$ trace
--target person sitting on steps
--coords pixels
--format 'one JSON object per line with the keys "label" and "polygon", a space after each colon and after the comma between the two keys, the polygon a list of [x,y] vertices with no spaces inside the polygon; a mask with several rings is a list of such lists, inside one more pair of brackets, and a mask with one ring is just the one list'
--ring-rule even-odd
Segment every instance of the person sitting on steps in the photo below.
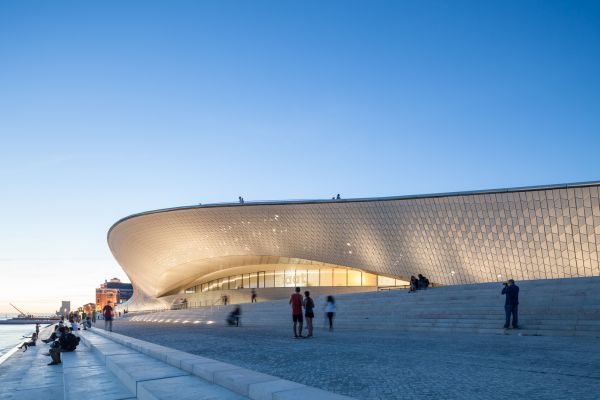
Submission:
{"label": "person sitting on steps", "polygon": [[60,328],[61,334],[60,338],[56,341],[52,343],[48,354],[52,357],[52,362],[47,365],[54,365],[61,364],[61,359],[60,352],[71,352],[75,350],[79,343],[80,338],[76,336],[71,332],[67,332],[67,328],[64,327]]}
{"label": "person sitting on steps", "polygon": [[32,340],[23,342],[19,348],[20,349],[24,348],[23,352],[24,350],[25,352],[28,348],[28,346],[36,346],[36,342],[38,338],[38,334],[35,332],[33,332],[31,337],[31,339]]}
{"label": "person sitting on steps", "polygon": [[234,309],[229,315],[226,321],[231,326],[236,325],[234,326],[238,326],[240,325],[241,313],[241,308],[238,304]]}

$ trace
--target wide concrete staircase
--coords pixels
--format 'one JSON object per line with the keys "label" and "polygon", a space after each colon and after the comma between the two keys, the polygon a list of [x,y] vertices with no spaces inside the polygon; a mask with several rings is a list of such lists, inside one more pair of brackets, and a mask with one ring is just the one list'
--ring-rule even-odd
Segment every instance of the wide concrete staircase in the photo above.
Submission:
{"label": "wide concrete staircase", "polygon": [[[335,320],[335,329],[384,329],[404,331],[471,332],[477,333],[600,337],[600,277],[526,281],[516,282],[520,289],[519,322],[521,330],[504,330],[504,298],[501,294],[502,284],[494,283],[437,287],[411,293],[401,290],[336,295],[337,314]],[[127,317],[133,321],[178,324],[224,324],[228,313],[236,306],[214,306],[163,312]],[[250,326],[285,326],[291,323],[290,309],[287,299],[249,304],[242,304],[242,324]],[[324,296],[315,297],[316,308],[316,327],[323,326],[324,313],[322,308],[325,302]]]}

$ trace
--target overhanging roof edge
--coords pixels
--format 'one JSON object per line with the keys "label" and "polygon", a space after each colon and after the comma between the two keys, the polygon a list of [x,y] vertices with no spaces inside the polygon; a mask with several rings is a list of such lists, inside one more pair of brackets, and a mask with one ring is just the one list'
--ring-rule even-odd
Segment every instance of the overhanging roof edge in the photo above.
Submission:
{"label": "overhanging roof edge", "polygon": [[201,204],[175,207],[146,211],[132,214],[122,218],[115,222],[109,229],[107,233],[107,243],[113,229],[121,223],[134,218],[153,214],[202,208],[233,207],[263,206],[268,205],[300,205],[304,204],[347,203],[378,201],[388,201],[433,198],[450,197],[485,194],[548,190],[595,186],[600,186],[600,180],[594,181],[558,184],[492,189],[468,191],[450,192],[425,194],[381,197],[341,199],[320,199],[276,200],[253,201],[242,203],[235,202],[221,203]]}

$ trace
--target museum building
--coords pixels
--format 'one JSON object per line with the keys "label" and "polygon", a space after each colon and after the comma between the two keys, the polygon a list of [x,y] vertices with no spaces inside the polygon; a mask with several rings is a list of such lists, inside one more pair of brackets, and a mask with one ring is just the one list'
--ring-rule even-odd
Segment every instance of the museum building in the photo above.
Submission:
{"label": "museum building", "polygon": [[293,287],[300,286],[318,294],[405,288],[411,276],[423,274],[435,285],[450,285],[502,281],[507,279],[528,280],[591,276],[600,276],[600,182],[423,195],[376,198],[284,201],[265,201],[187,206],[135,214],[117,221],[108,232],[108,244],[113,254],[132,282],[135,295],[124,305],[131,310],[160,308],[182,303],[200,305],[215,304],[224,292],[235,301],[247,300],[249,291],[255,290],[263,300],[287,297]]}

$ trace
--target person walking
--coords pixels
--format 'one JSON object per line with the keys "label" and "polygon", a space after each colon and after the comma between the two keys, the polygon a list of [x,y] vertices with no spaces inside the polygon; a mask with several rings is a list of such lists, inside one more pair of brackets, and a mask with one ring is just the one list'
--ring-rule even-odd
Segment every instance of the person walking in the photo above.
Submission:
{"label": "person walking", "polygon": [[518,307],[519,287],[515,283],[513,279],[509,279],[507,282],[503,283],[504,287],[502,290],[502,295],[505,295],[505,310],[506,318],[504,326],[504,329],[508,329],[510,325],[511,316],[512,314],[512,325],[513,329],[518,329]]}
{"label": "person walking", "polygon": [[333,327],[333,320],[336,310],[335,301],[333,297],[334,296],[329,295],[326,300],[325,311],[329,324],[329,331],[332,331]]}
{"label": "person walking", "polygon": [[[302,310],[303,302],[302,295],[300,294],[301,288],[296,286],[295,291],[291,296],[289,302],[292,308],[293,330],[294,334],[294,338],[303,338],[302,332],[303,322]],[[299,328],[297,332],[297,323]]]}
{"label": "person walking", "polygon": [[113,318],[114,314],[114,310],[112,306],[110,301],[103,307],[102,312],[105,322],[105,330],[110,330],[108,331],[112,332]]}
{"label": "person walking", "polygon": [[304,291],[305,297],[303,303],[308,332],[306,337],[313,337],[313,322],[314,314],[313,310],[315,305],[313,300],[310,296],[310,291]]}
{"label": "person walking", "polygon": [[251,294],[251,301],[252,303],[257,302],[257,294],[255,289],[252,289]]}

